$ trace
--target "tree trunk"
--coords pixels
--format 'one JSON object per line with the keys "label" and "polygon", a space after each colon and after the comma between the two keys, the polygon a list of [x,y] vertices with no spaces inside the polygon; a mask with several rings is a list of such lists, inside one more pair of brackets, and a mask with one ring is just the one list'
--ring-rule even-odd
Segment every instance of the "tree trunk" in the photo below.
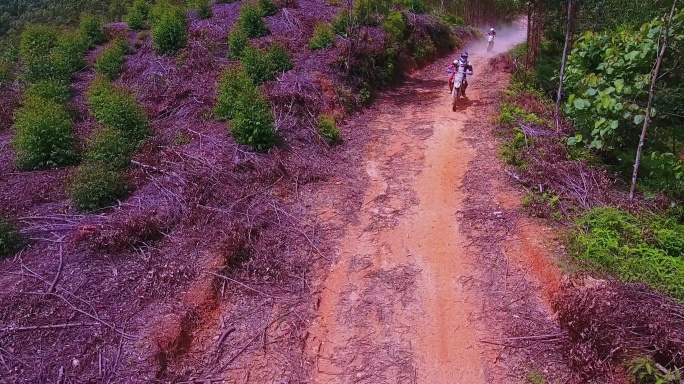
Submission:
{"label": "tree trunk", "polygon": [[566,69],[566,64],[570,42],[570,38],[572,34],[572,11],[573,0],[568,0],[567,5],[567,20],[565,42],[562,58],[561,70],[560,71],[559,86],[557,94],[556,104],[555,109],[555,127],[557,131],[560,129],[560,109],[561,101]]}
{"label": "tree trunk", "polygon": [[637,179],[638,170],[642,155],[644,142],[649,126],[651,118],[652,103],[654,97],[655,89],[661,66],[668,42],[669,27],[670,27],[676,8],[677,0],[674,0],[669,18],[665,26],[665,31],[663,39],[663,44],[657,58],[650,88],[646,114],[637,150],[630,190],[630,200],[633,200]]}

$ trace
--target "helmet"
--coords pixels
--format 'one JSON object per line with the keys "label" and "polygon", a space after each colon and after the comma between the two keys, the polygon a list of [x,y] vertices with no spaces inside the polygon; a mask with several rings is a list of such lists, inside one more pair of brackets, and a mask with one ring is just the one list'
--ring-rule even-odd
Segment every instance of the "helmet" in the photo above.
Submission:
{"label": "helmet", "polygon": [[496,30],[493,28],[491,28],[490,31],[493,32]]}
{"label": "helmet", "polygon": [[461,58],[462,60],[466,61],[468,58],[468,54],[465,50],[463,53],[462,51]]}

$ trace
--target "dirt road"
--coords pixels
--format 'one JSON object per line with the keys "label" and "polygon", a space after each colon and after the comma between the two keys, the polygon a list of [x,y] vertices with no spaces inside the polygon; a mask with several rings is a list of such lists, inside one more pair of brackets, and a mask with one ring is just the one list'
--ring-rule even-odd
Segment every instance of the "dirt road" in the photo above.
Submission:
{"label": "dirt road", "polygon": [[[377,114],[367,123],[369,129],[382,132],[379,139],[371,141],[365,152],[365,170],[370,181],[357,222],[349,226],[339,246],[337,258],[324,282],[320,297],[319,316],[312,328],[308,346],[315,359],[314,383],[481,383],[504,382],[490,362],[501,359],[500,351],[485,348],[480,340],[505,333],[504,326],[495,327],[483,317],[485,294],[481,288],[482,270],[478,265],[488,245],[479,241],[487,237],[472,232],[463,216],[468,195],[488,195],[502,208],[517,209],[519,198],[510,186],[494,182],[495,189],[474,190],[464,182],[469,171],[500,180],[503,171],[495,156],[495,144],[489,134],[468,131],[467,127],[492,119],[499,93],[507,86],[508,76],[487,66],[490,56],[479,45],[468,48],[476,74],[471,79],[467,99],[460,101],[457,112],[451,112],[444,69],[453,58],[443,60],[417,73],[397,92],[380,101]],[[522,256],[516,246],[509,252],[511,260],[517,264],[506,270],[524,270],[528,255],[542,248],[541,241],[529,242],[523,234],[508,233],[514,242],[522,238],[528,247]],[[524,40],[524,27],[518,24],[507,32],[507,39],[498,39],[496,51],[501,52]],[[487,168],[472,169],[482,140],[489,140]],[[539,289],[531,288],[541,300],[534,304],[548,318]],[[527,286],[541,280],[533,273],[522,278]]]}

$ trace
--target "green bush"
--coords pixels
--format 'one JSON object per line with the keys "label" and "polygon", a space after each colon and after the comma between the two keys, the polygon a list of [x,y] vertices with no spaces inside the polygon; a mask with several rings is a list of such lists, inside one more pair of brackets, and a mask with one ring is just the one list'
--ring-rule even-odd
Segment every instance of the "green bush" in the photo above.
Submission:
{"label": "green bush", "polygon": [[267,101],[259,92],[258,88],[255,87],[250,90],[242,94],[238,100],[238,105],[234,118],[229,124],[230,131],[235,139],[239,144],[251,146],[260,152],[274,146],[276,141],[275,123],[272,111]]}
{"label": "green bush", "polygon": [[267,35],[269,32],[262,18],[262,11],[258,4],[250,3],[244,3],[240,10],[240,15],[237,22],[238,27],[250,38],[254,38]]}
{"label": "green bush", "polygon": [[229,38],[229,48],[228,57],[234,59],[239,59],[241,56],[244,50],[249,44],[249,40],[247,34],[240,28],[233,28],[230,33]]}
{"label": "green bush", "polygon": [[84,157],[90,164],[99,164],[115,170],[123,170],[129,166],[132,155],[136,148],[136,143],[124,136],[119,130],[108,128],[103,128],[98,131],[89,139],[87,149]]}
{"label": "green bush", "polygon": [[145,115],[135,98],[124,90],[113,85],[108,80],[101,78],[96,78],[91,85],[88,91],[88,103],[95,118],[107,128],[119,130],[123,136],[136,143],[149,135],[149,124]]}
{"label": "green bush", "polygon": [[128,190],[122,173],[101,164],[91,164],[85,163],[77,168],[72,177],[69,190],[74,206],[79,210],[84,211],[91,211],[113,205],[117,200],[126,196]]}
{"label": "green bush", "polygon": [[56,63],[63,69],[59,70],[64,73],[64,77],[68,79],[75,72],[85,67],[86,63],[84,56],[88,48],[88,43],[81,34],[75,32],[67,31],[60,34],[58,38],[54,53]]}
{"label": "green bush", "polygon": [[85,40],[88,47],[92,48],[106,41],[106,35],[103,28],[102,20],[91,14],[85,13],[81,15],[79,27],[79,32]]}
{"label": "green bush", "polygon": [[275,44],[265,51],[250,46],[245,48],[242,53],[241,60],[247,72],[252,80],[255,84],[261,84],[267,81],[273,80],[278,72],[283,72],[292,68],[292,63],[287,52],[283,46],[278,44]]}
{"label": "green bush", "polygon": [[6,218],[1,216],[0,217],[0,258],[7,257],[12,255],[20,250],[24,243],[22,238],[15,224]]}
{"label": "green bush", "polygon": [[347,9],[343,9],[333,20],[331,25],[334,33],[343,37],[347,37],[347,30],[350,24],[354,20],[350,20],[351,16]]}
{"label": "green bush", "polygon": [[153,8],[152,29],[152,36],[155,47],[158,53],[163,54],[173,54],[182,48],[187,44],[187,17],[185,11],[180,7],[172,6],[165,3],[159,3]]}
{"label": "green bush", "polygon": [[135,0],[129,9],[128,14],[126,19],[129,29],[137,31],[142,30],[147,28],[147,22],[149,15],[150,9],[148,3],[144,0]]}
{"label": "green bush", "polygon": [[213,14],[210,0],[193,0],[193,6],[199,19],[207,19],[212,18]]}
{"label": "green bush", "polygon": [[340,130],[336,125],[334,117],[330,115],[322,115],[319,119],[317,127],[318,132],[330,143],[336,143],[340,138]]}
{"label": "green bush", "polygon": [[14,78],[13,71],[14,64],[8,62],[0,61],[0,88],[13,82]]}
{"label": "green bush", "polygon": [[214,115],[220,120],[229,120],[233,118],[239,105],[238,102],[242,95],[256,87],[242,65],[228,67],[224,70],[221,76],[221,80],[218,90],[217,106],[214,110]]}
{"label": "green bush", "polygon": [[14,122],[16,130],[16,138],[14,145],[17,151],[17,164],[23,169],[44,169],[73,164],[78,158],[72,128],[71,118],[65,107],[53,101],[37,97],[33,97],[24,100],[23,106],[15,114]]}
{"label": "green bush", "polygon": [[122,69],[125,62],[125,56],[128,51],[128,42],[125,38],[119,37],[103,50],[95,62],[94,68],[98,73],[102,74],[110,79],[115,79]]}
{"label": "green bush", "polygon": [[426,12],[426,7],[424,3],[420,0],[402,0],[401,3],[403,5],[411,12],[417,14],[422,14]]}
{"label": "green bush", "polygon": [[668,293],[680,301],[684,301],[684,239],[684,226],[673,219],[645,213],[640,218],[612,207],[597,207],[587,212],[578,219],[578,230],[571,236],[570,248],[576,257],[605,272],[613,273],[623,280],[647,282],[655,289]]}
{"label": "green bush", "polygon": [[23,60],[48,56],[57,43],[57,39],[59,32],[54,28],[41,25],[34,25],[32,24],[27,26],[21,35],[19,46],[19,53]]}
{"label": "green bush", "polygon": [[386,15],[389,11],[389,3],[383,0],[358,0],[354,2],[353,16],[355,21],[363,25],[376,25],[378,22],[381,16]]}
{"label": "green bush", "polygon": [[257,0],[257,3],[260,9],[261,9],[261,13],[263,17],[272,16],[276,14],[277,12],[277,8],[273,1],[271,0]]}
{"label": "green bush", "polygon": [[395,42],[402,42],[405,40],[406,28],[406,24],[404,20],[402,12],[391,12],[385,19],[383,22],[383,27],[387,35]]}
{"label": "green bush", "polygon": [[49,100],[62,105],[66,104],[70,98],[69,89],[63,82],[52,80],[43,80],[29,85],[25,92],[24,98],[29,99],[33,99],[40,98]]}
{"label": "green bush", "polygon": [[308,44],[308,49],[312,50],[316,50],[328,48],[332,46],[334,41],[334,34],[331,26],[327,24],[319,22],[316,26],[312,37]]}

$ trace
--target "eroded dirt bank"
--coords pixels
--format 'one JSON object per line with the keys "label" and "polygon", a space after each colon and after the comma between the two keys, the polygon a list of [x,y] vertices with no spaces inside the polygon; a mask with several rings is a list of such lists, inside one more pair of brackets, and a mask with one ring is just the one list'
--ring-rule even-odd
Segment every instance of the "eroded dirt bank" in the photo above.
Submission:
{"label": "eroded dirt bank", "polygon": [[[508,180],[497,157],[492,123],[500,94],[508,83],[508,75],[489,60],[494,56],[481,51],[479,46],[468,47],[479,75],[472,78],[467,99],[461,101],[457,112],[451,112],[444,70],[452,58],[444,59],[413,75],[402,88],[383,98],[369,115],[357,122],[366,124],[368,131],[380,133],[367,144],[363,160],[369,183],[356,223],[349,224],[338,248],[336,259],[322,285],[317,316],[306,344],[312,361],[314,383],[492,383],[523,379],[531,368],[553,377],[559,355],[553,343],[521,349],[508,343],[515,337],[556,331],[548,300],[561,275],[549,258],[546,230],[521,215],[516,188]],[[524,39],[524,28],[520,24],[496,46],[499,53]]]}

